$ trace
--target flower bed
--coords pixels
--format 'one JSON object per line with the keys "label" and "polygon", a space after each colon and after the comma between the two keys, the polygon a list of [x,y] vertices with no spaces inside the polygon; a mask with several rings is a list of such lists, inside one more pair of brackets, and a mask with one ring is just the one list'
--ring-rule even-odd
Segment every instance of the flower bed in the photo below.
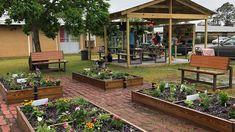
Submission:
{"label": "flower bed", "polygon": [[67,99],[62,98],[57,100],[58,101],[50,102],[45,105],[34,107],[30,103],[26,103],[23,107],[17,107],[17,123],[21,129],[27,132],[32,132],[36,131],[40,132],[44,131],[51,132],[59,131],[57,132],[73,132],[77,131],[88,132],[99,131],[104,132],[109,131],[136,132],[143,131],[143,130],[121,119],[117,116],[112,114],[81,98]]}
{"label": "flower bed", "polygon": [[[197,93],[191,86],[184,85],[183,87],[180,86],[174,86],[169,88],[165,88],[165,86],[163,90],[160,90],[160,87],[133,92],[132,93],[132,102],[136,102],[155,109],[163,111],[168,113],[194,122],[198,124],[209,128],[214,130],[219,131],[233,132],[235,127],[234,121],[235,117],[235,99],[229,98],[227,94],[223,92],[219,92],[218,94],[213,95],[209,95],[206,93],[199,93],[197,98],[197,94],[191,95],[186,92],[188,89],[188,93]],[[190,100],[189,98],[190,96],[195,99]],[[170,90],[172,92],[166,92]],[[172,90],[175,88],[176,87],[176,90]],[[187,100],[187,95],[189,95]],[[177,101],[177,97],[179,97],[178,99]]]}
{"label": "flower bed", "polygon": [[60,82],[59,80],[53,81],[42,77],[41,74],[37,75],[34,73],[30,73],[28,74],[24,73],[20,73],[18,74],[9,74],[5,76],[0,78],[0,92],[2,95],[7,104],[20,103],[24,101],[25,100],[30,100],[34,99],[34,88],[33,90],[34,85],[37,85],[38,89],[38,98],[45,98],[54,99],[59,98],[63,96],[63,89],[61,85],[60,87]]}
{"label": "flower bed", "polygon": [[72,78],[78,81],[90,84],[102,89],[106,90],[119,88],[128,87],[132,86],[143,85],[143,77],[136,76],[130,75],[126,73],[116,72],[111,72],[111,71],[107,69],[97,68],[86,68],[88,69],[84,69],[84,71],[79,73],[72,73]]}

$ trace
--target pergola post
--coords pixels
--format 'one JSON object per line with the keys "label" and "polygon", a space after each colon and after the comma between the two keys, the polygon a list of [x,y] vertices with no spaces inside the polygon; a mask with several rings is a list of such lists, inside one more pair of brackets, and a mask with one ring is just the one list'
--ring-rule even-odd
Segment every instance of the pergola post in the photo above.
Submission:
{"label": "pergola post", "polygon": [[129,19],[127,16],[126,21],[126,46],[127,60],[127,67],[130,68],[130,26]]}
{"label": "pergola post", "polygon": [[192,45],[192,49],[193,47],[192,51],[193,55],[195,52],[195,47],[196,33],[196,27],[197,26],[193,25],[193,32]]}
{"label": "pergola post", "polygon": [[208,38],[208,19],[205,19],[205,32],[204,36],[205,34],[204,39],[205,37],[204,44],[204,48],[207,48],[208,40],[207,42]]}
{"label": "pergola post", "polygon": [[[169,44],[168,45],[169,49],[168,53],[169,57],[169,64],[172,64],[172,18],[170,18],[169,21],[169,35],[168,33],[169,37],[168,35]],[[172,0],[170,0],[169,7],[170,7],[169,10],[169,14],[172,14]]]}
{"label": "pergola post", "polygon": [[104,41],[105,55],[105,62],[107,62],[108,50],[107,37],[107,28],[108,27],[104,26]]}

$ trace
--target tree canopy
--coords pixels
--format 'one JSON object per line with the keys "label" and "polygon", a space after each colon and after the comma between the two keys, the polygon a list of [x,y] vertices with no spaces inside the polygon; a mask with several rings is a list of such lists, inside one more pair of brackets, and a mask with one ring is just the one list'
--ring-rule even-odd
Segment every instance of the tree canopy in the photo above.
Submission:
{"label": "tree canopy", "polygon": [[231,26],[232,24],[232,20],[234,20],[235,18],[235,9],[234,5],[228,2],[225,3],[215,11],[218,13],[212,17],[211,21],[213,24],[220,25],[223,23],[226,26]]}
{"label": "tree canopy", "polygon": [[24,33],[28,35],[32,32],[33,41],[35,48],[36,52],[40,52],[41,50],[39,38],[39,32],[41,31],[49,38],[53,39],[57,36],[60,26],[59,19],[62,19],[64,22],[65,29],[71,34],[76,36],[82,33],[86,33],[86,32],[90,33],[94,35],[101,35],[104,25],[108,23],[109,19],[109,15],[108,11],[109,5],[106,0],[0,0],[0,16],[4,13],[10,17],[6,21],[7,24],[11,24],[13,21],[18,22],[24,22],[25,24],[23,28]]}

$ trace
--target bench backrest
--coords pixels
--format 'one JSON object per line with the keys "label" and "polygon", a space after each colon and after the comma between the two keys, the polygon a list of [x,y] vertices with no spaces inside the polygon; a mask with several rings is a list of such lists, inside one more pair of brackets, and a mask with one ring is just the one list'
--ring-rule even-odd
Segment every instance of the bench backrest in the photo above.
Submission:
{"label": "bench backrest", "polygon": [[224,70],[228,70],[229,68],[230,63],[230,59],[229,57],[225,57],[211,56],[201,56],[193,55],[191,56],[190,65],[192,66],[199,67],[208,68],[217,69]]}
{"label": "bench backrest", "polygon": [[64,59],[63,51],[47,51],[43,52],[35,52],[31,53],[31,57],[32,61],[39,61],[54,60],[60,60]]}

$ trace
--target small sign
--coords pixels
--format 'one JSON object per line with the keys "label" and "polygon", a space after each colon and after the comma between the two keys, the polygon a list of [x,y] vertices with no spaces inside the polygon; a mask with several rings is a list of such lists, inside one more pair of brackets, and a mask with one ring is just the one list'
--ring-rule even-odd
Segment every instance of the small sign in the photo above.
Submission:
{"label": "small sign", "polygon": [[14,78],[18,77],[18,74],[12,74],[13,79]]}
{"label": "small sign", "polygon": [[38,106],[48,104],[48,98],[46,98],[42,99],[36,100],[32,102],[32,106]]}
{"label": "small sign", "polygon": [[192,101],[196,100],[200,98],[199,95],[200,94],[196,94],[192,95],[188,95],[186,98],[186,100],[191,100]]}
{"label": "small sign", "polygon": [[20,78],[22,79],[17,79],[17,83],[21,83],[19,84],[26,83],[27,82],[27,78]]}

